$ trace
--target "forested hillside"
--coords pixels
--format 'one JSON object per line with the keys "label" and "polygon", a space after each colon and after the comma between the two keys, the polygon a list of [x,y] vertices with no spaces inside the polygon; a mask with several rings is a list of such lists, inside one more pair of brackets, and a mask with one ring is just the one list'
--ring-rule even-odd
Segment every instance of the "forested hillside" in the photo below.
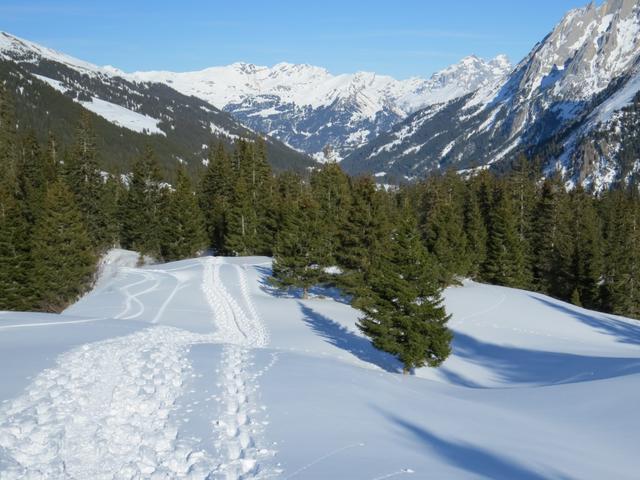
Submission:
{"label": "forested hillside", "polygon": [[[228,148],[238,138],[256,139],[259,135],[241,126],[228,114],[220,111],[201,100],[183,95],[162,84],[134,84],[121,79],[114,85],[102,82],[57,63],[45,61],[35,64],[21,65],[11,61],[0,60],[0,82],[14,99],[16,117],[23,130],[32,130],[39,141],[44,143],[51,133],[63,147],[72,144],[79,116],[86,112],[96,133],[96,145],[100,152],[99,165],[104,171],[129,173],[134,158],[142,154],[148,145],[155,151],[160,167],[170,173],[180,162],[191,172],[196,171],[207,157],[209,143],[222,140]],[[87,110],[79,101],[91,101],[91,95],[99,94],[111,101],[108,106],[129,101],[131,105],[144,105],[144,110],[162,119],[156,132],[139,132],[120,126],[93,112]],[[310,158],[267,136],[265,142],[272,166],[277,170],[290,169],[303,171],[314,163]],[[60,81],[57,89],[52,86],[50,77],[63,78],[72,87],[66,88]]]}

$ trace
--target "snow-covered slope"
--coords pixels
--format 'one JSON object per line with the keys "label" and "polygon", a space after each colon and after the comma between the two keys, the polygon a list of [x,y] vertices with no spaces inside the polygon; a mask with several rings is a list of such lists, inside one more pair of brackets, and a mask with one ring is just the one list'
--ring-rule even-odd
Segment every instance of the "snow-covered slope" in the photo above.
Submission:
{"label": "snow-covered slope", "polygon": [[505,56],[501,55],[490,61],[471,56],[433,75],[430,79],[416,78],[401,80],[369,72],[335,75],[320,67],[310,65],[282,63],[269,67],[240,63],[193,72],[178,73],[165,71],[137,72],[128,77],[133,79],[164,83],[188,95],[193,95],[231,113],[251,128],[271,134],[293,146],[322,159],[322,149],[329,144],[341,156],[360,146],[419,108],[460,97],[503,77],[510,71],[511,65]]}
{"label": "snow-covered slope", "polygon": [[[640,418],[636,412],[640,394],[640,325],[636,321],[592,312],[530,292],[470,283],[446,290],[446,307],[453,314],[454,353],[439,370],[420,369],[415,376],[402,376],[396,359],[373,349],[354,327],[359,313],[335,297],[301,299],[272,292],[265,279],[270,274],[270,259],[261,257],[221,258],[209,257],[142,268],[118,267],[91,293],[61,315],[2,313],[0,321],[0,478],[254,478],[366,480],[403,477],[460,479],[635,478],[639,467],[635,446],[640,438]],[[118,251],[113,257],[127,264],[127,254]]]}
{"label": "snow-covered slope", "polygon": [[429,107],[396,126],[393,132],[381,136],[349,157],[345,164],[352,171],[384,171],[411,177],[444,167],[461,169],[508,160],[523,150],[534,148],[543,155],[549,169],[561,169],[576,183],[603,187],[626,174],[621,168],[612,175],[597,164],[607,159],[607,167],[615,169],[619,162],[615,146],[590,156],[580,147],[584,139],[604,130],[620,109],[630,104],[640,89],[640,4],[635,0],[608,0],[598,6],[593,2],[583,8],[571,10],[562,20],[514,69],[508,77],[484,86],[472,95],[465,97],[446,106]]}

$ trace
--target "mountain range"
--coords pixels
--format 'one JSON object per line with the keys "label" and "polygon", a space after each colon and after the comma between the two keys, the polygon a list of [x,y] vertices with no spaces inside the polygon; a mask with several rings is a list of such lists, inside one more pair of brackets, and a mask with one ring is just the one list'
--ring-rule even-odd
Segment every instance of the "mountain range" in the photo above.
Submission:
{"label": "mountain range", "polygon": [[598,6],[594,3],[570,11],[514,68],[503,54],[488,60],[471,55],[426,79],[416,77],[404,80],[369,72],[335,75],[315,65],[280,63],[270,67],[239,63],[191,72],[152,71],[127,73],[113,67],[99,67],[2,32],[0,36],[0,72],[19,95],[28,96],[26,117],[44,130],[57,128],[60,104],[90,109],[107,134],[106,153],[112,157],[139,150],[142,143],[152,143],[167,164],[177,161],[198,164],[206,157],[206,146],[217,137],[229,144],[241,137],[266,137],[272,163],[278,168],[309,169],[317,161],[337,160],[349,174],[374,174],[381,181],[409,181],[447,168],[465,173],[481,168],[508,169],[514,159],[523,153],[539,161],[547,175],[561,170],[570,186],[580,184],[598,191],[614,183],[635,179],[640,172],[640,141],[637,134],[640,118],[640,4],[635,0],[607,0]]}
{"label": "mountain range", "polygon": [[[198,98],[185,95],[163,84],[131,80],[122,72],[112,67],[100,67],[0,31],[0,81],[13,94],[19,123],[32,130],[43,140],[52,132],[66,146],[71,143],[81,112],[91,115],[104,167],[110,169],[127,169],[131,160],[148,145],[152,147],[164,167],[170,170],[179,162],[195,168],[207,160],[209,143],[220,140],[229,145],[239,138],[255,139],[260,135],[246,127],[229,114]],[[275,138],[264,136],[269,159],[274,167],[279,170],[292,168],[302,170],[314,164],[310,157],[287,146]]]}
{"label": "mountain range", "polygon": [[583,8],[571,10],[562,20],[507,76],[455,100],[429,106],[415,113],[346,158],[342,165],[352,173],[379,172],[409,179],[447,168],[458,170],[481,168],[508,162],[523,152],[539,159],[547,173],[559,170],[565,174],[569,185],[581,184],[598,191],[613,183],[635,177],[640,169],[640,148],[637,135],[640,80],[640,4],[635,0],[609,0],[598,6],[592,3]]}
{"label": "mountain range", "polygon": [[503,78],[511,69],[511,64],[504,54],[488,61],[472,55],[426,79],[417,77],[403,80],[370,72],[333,75],[323,68],[310,65],[282,63],[269,67],[240,63],[193,72],[179,73],[162,71],[154,72],[137,72],[127,77],[137,80],[163,83],[185,94],[200,98],[231,114],[247,126],[275,137],[321,161],[325,160],[328,146],[332,152],[331,159],[340,159],[385,132],[414,112],[427,106],[457,98]]}

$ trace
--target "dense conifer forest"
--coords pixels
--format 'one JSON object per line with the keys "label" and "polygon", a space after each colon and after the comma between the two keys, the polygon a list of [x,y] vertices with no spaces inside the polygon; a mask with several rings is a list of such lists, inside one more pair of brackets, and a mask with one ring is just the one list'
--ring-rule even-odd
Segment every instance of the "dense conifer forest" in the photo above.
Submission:
{"label": "dense conifer forest", "polygon": [[79,117],[71,144],[62,145],[52,134],[44,145],[28,130],[17,131],[12,100],[2,91],[0,101],[0,309],[60,311],[91,286],[100,254],[117,245],[161,261],[180,260],[209,250],[222,255],[265,255],[274,257],[272,283],[282,289],[298,289],[304,297],[314,285],[337,285],[364,314],[359,326],[378,348],[398,355],[407,370],[425,365],[437,366],[449,355],[451,336],[441,298],[442,289],[468,278],[488,283],[537,291],[592,309],[640,318],[640,200],[636,184],[594,195],[579,188],[567,191],[560,176],[543,179],[538,170],[523,157],[509,173],[497,174],[484,170],[466,179],[451,171],[410,185],[382,188],[370,177],[348,177],[335,162],[319,166],[307,174],[271,172],[264,142],[238,140],[231,151],[221,143],[209,146],[209,163],[195,175],[178,164],[168,183],[151,148],[131,161],[130,174],[101,173],[96,137],[88,116]]}

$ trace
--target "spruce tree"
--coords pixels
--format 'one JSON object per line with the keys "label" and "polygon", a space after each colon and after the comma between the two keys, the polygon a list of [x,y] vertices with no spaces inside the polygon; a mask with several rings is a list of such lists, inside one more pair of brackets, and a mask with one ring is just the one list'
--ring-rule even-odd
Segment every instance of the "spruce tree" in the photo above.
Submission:
{"label": "spruce tree", "polygon": [[323,244],[326,251],[323,255],[326,259],[327,263],[332,265],[336,263],[336,259],[340,245],[339,233],[346,225],[351,201],[348,177],[336,163],[329,162],[312,173],[310,180],[312,194],[320,210],[320,219],[324,240]]}
{"label": "spruce tree", "polygon": [[434,264],[422,243],[414,214],[404,207],[392,233],[392,240],[386,253],[378,257],[369,271],[366,278],[369,289],[358,302],[365,315],[357,325],[369,337],[377,348],[397,356],[404,365],[404,374],[412,369],[424,366],[438,366],[447,358],[451,350],[452,334],[445,325],[449,318],[442,304],[441,288],[434,279]]}
{"label": "spruce tree", "polygon": [[13,100],[3,85],[0,85],[0,187],[4,186],[7,192],[13,195],[17,187],[16,176],[17,172],[18,150],[18,144],[16,129],[16,120]]}
{"label": "spruce tree", "polygon": [[42,213],[39,217],[34,230],[33,241],[34,274],[33,279],[37,292],[37,301],[41,308],[48,311],[59,311],[87,288],[95,268],[96,259],[90,238],[84,223],[84,219],[69,188],[63,182],[59,181],[49,186],[45,199]]}
{"label": "spruce tree", "polygon": [[529,284],[529,277],[524,248],[519,236],[517,215],[510,195],[507,190],[506,184],[502,183],[496,190],[494,201],[490,211],[489,232],[487,244],[487,256],[483,267],[482,278],[494,284],[506,286],[524,288]]}
{"label": "spruce tree", "polygon": [[160,245],[161,225],[160,212],[163,192],[162,191],[159,169],[153,151],[149,147],[135,162],[131,176],[128,191],[122,203],[120,214],[121,231],[120,236],[123,247],[137,251],[144,255],[158,256],[160,252]]}
{"label": "spruce tree", "polygon": [[438,260],[439,269],[438,274],[440,282],[445,285],[452,283],[455,276],[468,274],[470,260],[467,256],[467,238],[464,231],[464,212],[463,207],[464,195],[463,191],[464,185],[459,176],[454,172],[449,172],[443,177],[435,177],[424,183],[421,205],[421,227],[425,243],[430,253],[434,255]]}
{"label": "spruce tree", "polygon": [[626,192],[619,190],[610,193],[605,196],[603,208],[605,219],[605,231],[607,235],[605,241],[605,270],[604,283],[602,287],[602,304],[606,310],[616,314],[640,318],[640,203],[636,192]]}
{"label": "spruce tree", "polygon": [[23,210],[7,185],[0,185],[0,310],[26,310],[32,308],[34,297],[31,256],[31,229],[24,216]]}
{"label": "spruce tree", "polygon": [[338,279],[341,287],[348,293],[357,296],[360,289],[365,287],[364,282],[364,276],[371,267],[374,261],[387,247],[391,228],[390,221],[390,210],[387,200],[387,194],[377,188],[373,179],[368,176],[354,180],[351,189],[351,201],[343,224],[338,233],[339,245],[335,253],[335,259],[342,272]]}
{"label": "spruce tree", "polygon": [[471,278],[478,278],[482,266],[486,258],[487,244],[487,229],[481,212],[477,194],[469,185],[465,193],[464,216],[464,228],[466,236],[468,267],[468,273]]}
{"label": "spruce tree", "polygon": [[77,129],[72,150],[65,165],[65,174],[67,183],[75,196],[77,204],[84,217],[91,239],[95,246],[102,249],[110,246],[107,232],[109,228],[108,221],[104,214],[103,205],[104,182],[98,163],[98,153],[96,145],[96,135],[91,124],[89,113],[83,113]]}
{"label": "spruce tree", "polygon": [[163,215],[163,230],[161,240],[161,254],[164,260],[171,261],[193,257],[207,245],[207,239],[203,217],[189,179],[184,169],[180,167],[177,171],[175,189],[167,196],[166,209]]}
{"label": "spruce tree", "polygon": [[253,204],[250,190],[244,175],[239,175],[234,185],[232,201],[227,214],[227,224],[225,240],[225,251],[231,255],[240,256],[250,255],[255,253],[257,242],[257,218],[256,211]]}
{"label": "spruce tree", "polygon": [[601,307],[600,294],[600,285],[603,278],[602,234],[601,225],[594,205],[595,199],[579,187],[572,193],[571,203],[574,220],[574,234],[573,273],[575,288],[579,298],[580,305],[590,309],[597,309]]}
{"label": "spruce tree", "polygon": [[281,226],[277,236],[274,250],[273,269],[271,281],[277,287],[287,289],[292,287],[301,289],[303,293],[303,298],[307,299],[309,289],[323,280],[323,266],[327,264],[326,249],[320,234],[321,223],[321,214],[319,206],[308,191],[304,191],[296,201],[290,203],[282,213]]}
{"label": "spruce tree", "polygon": [[228,213],[232,200],[234,180],[234,175],[231,161],[221,141],[215,147],[209,146],[209,162],[202,178],[199,190],[199,203],[203,213],[210,244],[216,252],[225,252],[225,239],[227,232]]}
{"label": "spruce tree", "polygon": [[49,179],[47,177],[47,166],[34,133],[30,132],[23,140],[21,145],[17,171],[17,180],[18,188],[17,195],[23,209],[27,222],[31,225],[35,224],[36,218],[41,209]]}

